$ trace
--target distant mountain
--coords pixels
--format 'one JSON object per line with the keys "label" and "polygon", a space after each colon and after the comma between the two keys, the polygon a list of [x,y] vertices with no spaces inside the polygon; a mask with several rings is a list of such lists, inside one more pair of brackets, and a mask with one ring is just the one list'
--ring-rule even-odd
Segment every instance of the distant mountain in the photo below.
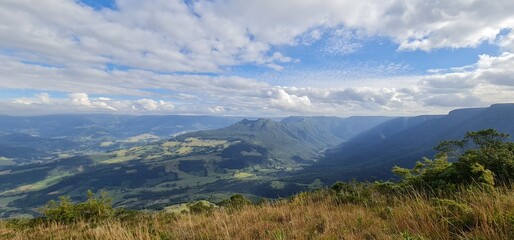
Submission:
{"label": "distant mountain", "polygon": [[44,137],[72,137],[77,138],[95,136],[111,136],[117,138],[122,138],[134,136],[146,133],[168,137],[177,133],[210,129],[214,129],[227,126],[241,120],[241,118],[231,117],[199,116],[169,115],[138,116],[124,115],[59,115],[37,116],[0,116],[0,133],[24,133]]}
{"label": "distant mountain", "polygon": [[[394,119],[381,124],[326,152],[326,156],[315,166],[308,170],[311,177],[319,174],[328,182],[344,179],[349,180],[353,178],[362,179],[382,179],[392,177],[391,168],[395,165],[411,167],[424,156],[431,158],[435,153],[433,149],[441,140],[461,139],[469,131],[474,131],[489,128],[496,129],[514,136],[514,104],[496,104],[486,108],[459,109],[452,111],[447,115],[437,116],[423,116]],[[321,174],[326,173],[327,169],[331,170],[329,174]]]}
{"label": "distant mountain", "polygon": [[69,195],[75,199],[82,197],[87,189],[105,189],[114,196],[116,205],[134,208],[161,208],[167,205],[197,198],[224,197],[235,192],[267,197],[285,196],[309,188],[310,184],[284,184],[280,179],[301,168],[314,163],[326,148],[336,146],[359,132],[373,127],[391,118],[376,117],[344,118],[322,117],[295,117],[276,121],[268,119],[249,120],[245,119],[224,128],[187,133],[168,140],[162,140],[110,152],[64,158],[53,161],[24,165],[7,165],[0,169],[0,199],[7,199],[2,204],[0,200],[0,212],[4,212],[4,216],[19,212],[33,213],[30,209],[41,205],[58,195]]}
{"label": "distant mountain", "polygon": [[346,141],[361,133],[389,120],[393,119],[396,117],[368,116],[355,116],[346,118],[330,117],[317,116],[311,117],[298,117],[294,116],[283,119],[281,122],[285,123],[304,122],[309,122],[319,128],[326,132],[330,135],[333,135],[341,140]]}
{"label": "distant mountain", "polygon": [[228,126],[242,119],[241,118],[229,117],[168,115],[160,116],[99,115],[50,115],[46,116],[0,116],[0,144],[3,149],[15,149],[26,148],[27,152],[20,154],[18,150],[8,151],[0,151],[0,157],[12,158],[17,161],[33,160],[37,158],[46,157],[65,152],[76,154],[86,152],[111,150],[143,144],[160,139],[169,138],[178,134],[194,131],[219,128]]}
{"label": "distant mountain", "polygon": [[45,153],[40,152],[36,149],[25,147],[10,146],[0,145],[0,158],[12,159],[10,158],[19,159],[17,158],[27,159],[40,158],[46,156]]}
{"label": "distant mountain", "polygon": [[228,127],[214,130],[201,131],[189,133],[179,136],[180,139],[192,137],[207,139],[239,140],[248,143],[260,146],[268,150],[271,158],[276,158],[280,161],[285,161],[294,160],[299,162],[315,160],[322,151],[329,147],[333,147],[349,139],[358,134],[392,118],[390,117],[353,117],[349,118],[327,117],[289,117],[277,122],[269,119],[247,120],[246,119]]}
{"label": "distant mountain", "polygon": [[[0,118],[0,164],[0,217],[20,213],[33,213],[33,209],[60,195],[69,195],[76,200],[82,197],[87,189],[97,190],[105,189],[113,196],[115,205],[131,208],[146,208],[159,209],[171,204],[196,199],[220,199],[234,193],[243,193],[263,197],[283,197],[303,190],[312,189],[339,180],[364,179],[371,180],[392,178],[391,169],[394,165],[410,167],[424,156],[433,157],[433,149],[441,140],[462,138],[466,132],[491,128],[514,135],[514,104],[497,104],[487,108],[459,109],[444,115],[393,118],[385,117],[290,117],[279,120],[261,119],[254,120],[229,118],[176,116],[151,116],[147,117],[94,115],[88,116],[62,116],[62,123],[58,117]],[[11,160],[17,156],[29,158],[44,158],[50,148],[60,150],[68,148],[77,149],[75,156],[67,154],[47,161],[16,164]]]}

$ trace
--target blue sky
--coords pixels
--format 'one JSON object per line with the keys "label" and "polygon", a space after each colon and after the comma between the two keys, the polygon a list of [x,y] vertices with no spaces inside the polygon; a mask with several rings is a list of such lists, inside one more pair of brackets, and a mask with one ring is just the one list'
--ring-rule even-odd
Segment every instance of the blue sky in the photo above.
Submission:
{"label": "blue sky", "polygon": [[116,2],[113,0],[81,0],[80,2],[89,6],[95,9],[96,10],[100,10],[103,8],[116,9]]}
{"label": "blue sky", "polygon": [[379,1],[286,0],[282,1],[262,0],[257,1],[217,0],[162,0],[148,1],[126,0],[43,0],[31,3],[9,0],[0,3],[0,57],[2,74],[0,81],[0,114],[23,115],[65,113],[162,114],[192,114],[258,116],[315,115],[407,115],[443,113],[456,108],[479,107],[501,102],[511,102],[514,89],[514,32],[514,4],[510,1],[451,1],[391,0]]}

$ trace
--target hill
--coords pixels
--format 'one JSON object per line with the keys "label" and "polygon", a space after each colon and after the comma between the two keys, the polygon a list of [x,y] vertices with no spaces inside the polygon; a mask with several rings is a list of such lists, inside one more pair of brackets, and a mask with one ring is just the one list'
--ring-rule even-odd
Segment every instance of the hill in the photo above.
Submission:
{"label": "hill", "polygon": [[[112,218],[101,221],[82,221],[75,223],[39,223],[29,220],[17,219],[0,221],[0,239],[117,239],[121,240],[162,239],[442,239],[483,239],[496,240],[511,239],[514,235],[514,227],[512,221],[514,195],[512,190],[475,191],[455,193],[449,199],[431,198],[413,193],[403,195],[374,193],[367,196],[366,200],[344,201],[344,196],[329,190],[323,190],[313,193],[302,193],[287,199],[253,205],[245,205],[233,208],[198,202],[185,205],[182,212],[167,211],[151,212],[131,212],[121,211]],[[187,208],[200,205],[192,210]]]}
{"label": "hill", "polygon": [[[56,201],[50,201],[42,210],[42,216],[29,219],[16,218],[7,220],[0,220],[0,237],[20,239],[78,239],[89,238],[110,239],[326,239],[511,239],[514,235],[513,211],[514,193],[512,184],[514,165],[514,142],[508,142],[508,136],[493,129],[486,129],[468,133],[461,140],[448,143],[460,151],[455,152],[449,148],[439,148],[437,160],[427,160],[412,169],[398,168],[392,169],[401,177],[399,181],[356,182],[337,182],[329,188],[319,188],[280,199],[260,199],[252,202],[239,193],[222,200],[200,200],[166,207],[159,211],[138,211],[114,208],[105,192],[98,194],[88,191],[86,200],[82,202],[72,202],[69,197],[62,196]],[[450,151],[456,162],[448,162]]]}
{"label": "hill", "polygon": [[[18,166],[4,166],[0,179],[0,198],[5,200],[0,206],[5,216],[22,213],[33,214],[31,208],[42,205],[57,195],[69,195],[77,201],[87,189],[105,189],[114,196],[116,206],[122,206],[132,208],[150,208],[159,209],[170,204],[198,198],[211,198],[218,199],[236,192],[241,192],[256,196],[272,197],[287,196],[301,190],[320,186],[315,182],[307,184],[283,183],[280,179],[315,162],[326,147],[335,146],[360,130],[364,130],[365,117],[358,119],[329,118],[319,117],[299,117],[275,121],[267,119],[243,120],[225,128],[187,133],[168,140],[162,140],[134,147],[103,153],[63,158],[54,161]],[[389,118],[370,117],[368,129]],[[345,125],[349,133],[342,135],[337,131],[332,130]],[[359,121],[359,127],[350,128],[355,121]],[[327,121],[334,124],[326,125]]]}
{"label": "hill", "polygon": [[326,148],[335,146],[351,138],[357,134],[392,118],[384,117],[352,117],[348,118],[326,117],[289,117],[277,122],[269,119],[259,119],[255,121],[247,120],[246,119],[228,127],[214,130],[193,132],[179,136],[178,139],[185,139],[191,137],[196,137],[204,139],[213,139],[236,140],[260,146],[270,152],[270,157],[279,161],[291,162],[291,160],[299,163],[312,161],[317,159]]}
{"label": "hill", "polygon": [[241,120],[241,118],[205,116],[186,116],[174,115],[152,116],[106,115],[50,115],[46,116],[0,116],[0,157],[8,158],[16,162],[27,162],[46,159],[54,159],[62,154],[73,155],[111,150],[130,147],[161,139],[166,139],[178,134],[193,131],[221,128]]}
{"label": "hill", "polygon": [[349,180],[354,178],[363,180],[384,179],[393,177],[389,170],[395,165],[411,167],[423,157],[432,157],[435,153],[433,147],[443,140],[461,139],[466,132],[492,128],[514,136],[514,104],[496,104],[486,108],[459,109],[451,111],[448,115],[434,116],[424,116],[401,118],[394,119],[381,124],[326,152],[326,156],[315,166],[306,170],[311,172],[305,175],[313,175],[305,179],[311,179],[318,175],[328,183],[343,179]]}

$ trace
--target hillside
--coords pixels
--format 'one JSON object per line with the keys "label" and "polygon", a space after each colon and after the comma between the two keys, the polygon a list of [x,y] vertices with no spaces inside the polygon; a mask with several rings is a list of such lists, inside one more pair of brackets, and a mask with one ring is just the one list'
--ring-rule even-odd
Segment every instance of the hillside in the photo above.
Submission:
{"label": "hillside", "polygon": [[[354,121],[341,118],[332,118],[332,125],[325,125],[326,118],[318,117],[314,118],[306,117],[277,122],[269,119],[243,120],[225,128],[187,133],[168,140],[162,140],[134,147],[103,153],[63,158],[53,161],[17,166],[4,166],[0,175],[0,207],[3,211],[3,217],[21,213],[34,214],[31,208],[42,205],[56,195],[69,195],[74,199],[81,199],[81,194],[88,189],[106,189],[114,198],[116,206],[121,206],[138,209],[143,208],[159,209],[170,204],[202,198],[219,199],[236,192],[241,192],[256,196],[269,197],[288,196],[301,190],[321,186],[315,180],[307,184],[283,183],[280,179],[315,162],[324,149],[345,141],[337,131],[331,132],[338,127],[348,125]],[[368,129],[389,118],[370,117]],[[358,130],[365,131],[362,118],[358,128],[347,127],[354,135]]]}
{"label": "hillside", "polygon": [[112,219],[96,222],[35,224],[25,220],[0,221],[0,238],[7,239],[110,239],[122,240],[179,239],[364,239],[434,239],[438,240],[457,239],[479,239],[498,240],[511,239],[514,235],[514,226],[512,222],[512,207],[514,203],[514,192],[499,189],[491,192],[477,190],[454,194],[450,199],[433,199],[413,194],[398,196],[374,193],[366,202],[357,201],[353,202],[341,201],[341,197],[328,190],[324,190],[314,193],[303,193],[285,200],[231,208],[215,206],[200,208],[193,212],[176,213],[171,211],[165,211],[149,213],[137,212],[121,213]]}
{"label": "hillside", "polygon": [[94,152],[100,152],[140,145],[156,140],[169,138],[180,133],[225,127],[240,120],[240,118],[204,116],[184,116],[174,115],[152,116],[106,115],[50,115],[46,116],[0,116],[0,157],[8,158],[16,162],[28,162],[55,159],[64,154],[71,155],[77,155]]}
{"label": "hillside", "polygon": [[374,127],[381,123],[391,119],[390,117],[352,117],[348,118],[326,117],[289,117],[278,122],[268,119],[259,119],[255,121],[244,120],[225,128],[213,130],[195,132],[182,135],[177,138],[184,139],[190,137],[196,137],[204,139],[214,139],[237,140],[261,146],[269,151],[271,157],[283,161],[288,161],[293,160],[297,162],[305,161],[310,162],[320,156],[321,151],[346,141],[359,133]]}
{"label": "hillside", "polygon": [[[130,142],[134,145],[104,152],[98,151],[48,159],[44,161],[35,161],[29,164],[18,164],[9,157],[0,158],[0,209],[3,217],[34,213],[34,207],[40,206],[57,195],[69,195],[75,200],[83,199],[82,193],[89,189],[95,190],[106,189],[113,197],[115,206],[121,206],[133,209],[162,209],[168,205],[197,199],[222,199],[234,193],[243,193],[254,198],[262,197],[275,198],[289,195],[305,190],[317,188],[341,180],[375,180],[392,178],[391,168],[396,165],[410,167],[424,156],[434,156],[433,148],[440,140],[459,139],[468,131],[491,128],[514,135],[514,104],[501,104],[485,108],[455,110],[446,115],[393,118],[383,117],[291,117],[276,121],[268,119],[243,120],[222,128],[185,133],[167,140],[152,139],[148,141],[135,138]],[[27,142],[16,149],[2,148],[11,153],[23,154],[36,145],[59,147],[62,142],[46,141],[37,136],[16,135],[12,133],[0,139]],[[36,159],[44,159],[44,151],[42,156]],[[157,123],[148,123],[151,127]]]}
{"label": "hillside", "polygon": [[[69,197],[63,196],[49,202],[41,210],[41,216],[29,219],[16,218],[0,221],[0,237],[18,239],[201,239],[413,239],[511,239],[514,235],[513,209],[514,201],[513,181],[514,161],[514,142],[509,141],[508,136],[493,129],[485,129],[468,133],[458,142],[449,143],[460,151],[455,152],[449,148],[440,148],[436,161],[427,160],[411,169],[394,167],[393,171],[400,176],[399,181],[356,182],[338,182],[329,187],[315,188],[281,199],[255,199],[251,201],[239,193],[222,199],[199,200],[186,203],[166,206],[161,211],[138,211],[114,208],[106,192],[95,193],[87,190],[87,199],[81,202],[73,202]],[[455,160],[449,163],[448,158],[450,151]]]}
{"label": "hillside", "polygon": [[432,157],[435,152],[433,148],[438,142],[445,140],[460,139],[467,132],[490,128],[496,129],[501,132],[507,133],[514,137],[514,104],[496,104],[487,108],[459,109],[452,111],[447,115],[439,116],[423,116],[394,119],[381,124],[376,127],[364,132],[359,135],[335,148],[329,150],[324,158],[315,166],[306,170],[311,172],[313,178],[323,172],[322,177],[328,183],[343,179],[349,180],[353,178],[362,179],[386,179],[393,176],[388,170],[396,165],[405,166],[412,166],[423,157]]}

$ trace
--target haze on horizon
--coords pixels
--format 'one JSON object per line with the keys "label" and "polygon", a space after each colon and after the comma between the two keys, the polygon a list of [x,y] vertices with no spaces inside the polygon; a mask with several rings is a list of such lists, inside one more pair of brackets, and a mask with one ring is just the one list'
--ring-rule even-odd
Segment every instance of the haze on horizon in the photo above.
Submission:
{"label": "haze on horizon", "polygon": [[26,115],[65,113],[166,114],[189,114],[255,116],[318,115],[350,116],[355,115],[411,115],[447,112],[456,108],[488,106],[495,103],[512,102],[514,94],[514,1],[504,0],[429,1],[413,0],[356,1],[314,0],[254,0],[248,1],[226,0],[149,0],[2,0],[0,6],[0,114]]}

